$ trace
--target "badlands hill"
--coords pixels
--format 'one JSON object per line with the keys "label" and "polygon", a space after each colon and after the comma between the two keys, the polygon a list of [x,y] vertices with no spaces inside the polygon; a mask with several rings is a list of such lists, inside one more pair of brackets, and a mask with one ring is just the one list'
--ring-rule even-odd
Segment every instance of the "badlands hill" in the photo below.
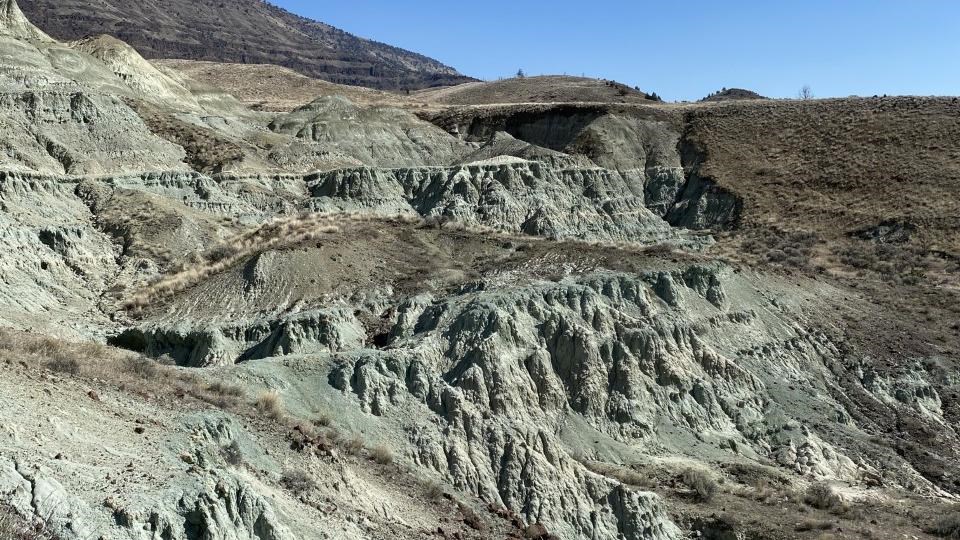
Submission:
{"label": "badlands hill", "polygon": [[[909,538],[929,540],[957,535],[960,482],[960,304],[957,300],[960,130],[956,100],[907,98],[667,104],[565,93],[587,82],[558,78],[469,85],[429,100],[308,81],[275,67],[148,62],[125,42],[104,35],[63,44],[31,25],[13,0],[0,0],[0,383],[0,538],[275,540],[297,539],[580,539],[603,540]],[[258,106],[267,86],[242,79],[246,71],[297,84],[272,106]]]}
{"label": "badlands hill", "polygon": [[427,57],[384,44],[360,38],[328,25],[298,16],[261,0],[179,0],[130,2],[126,0],[101,0],[93,4],[82,0],[23,0],[22,6],[29,18],[47,33],[61,40],[76,40],[107,33],[128,43],[147,58],[170,58],[238,63],[279,65],[316,78],[338,83],[390,89],[420,88],[470,81],[453,69]]}

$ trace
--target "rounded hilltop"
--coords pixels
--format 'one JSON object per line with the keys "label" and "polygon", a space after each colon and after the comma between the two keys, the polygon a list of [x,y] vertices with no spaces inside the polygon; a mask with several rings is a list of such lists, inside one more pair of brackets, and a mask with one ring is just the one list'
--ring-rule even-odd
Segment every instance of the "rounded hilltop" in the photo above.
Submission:
{"label": "rounded hilltop", "polygon": [[655,93],[646,93],[637,88],[618,82],[610,80],[560,75],[544,75],[518,77],[496,81],[467,83],[451,87],[435,88],[416,92],[413,96],[421,101],[452,105],[475,105],[505,103],[566,103],[577,102],[628,103],[651,103],[661,100]]}
{"label": "rounded hilltop", "polygon": [[700,102],[711,102],[734,101],[742,100],[765,99],[769,99],[751,90],[739,88],[724,88],[716,92],[711,93],[706,97],[700,100]]}

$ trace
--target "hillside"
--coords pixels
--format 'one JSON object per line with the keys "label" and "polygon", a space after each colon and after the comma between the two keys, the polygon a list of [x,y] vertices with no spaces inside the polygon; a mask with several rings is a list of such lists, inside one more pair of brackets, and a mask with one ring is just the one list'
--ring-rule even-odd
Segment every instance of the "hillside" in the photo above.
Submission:
{"label": "hillside", "polygon": [[578,102],[629,103],[653,103],[646,93],[617,82],[590,78],[565,76],[531,76],[488,82],[473,82],[446,88],[431,89],[416,93],[414,97],[422,101],[450,105],[469,105],[511,103],[555,103]]}
{"label": "hillside", "polygon": [[742,100],[761,99],[766,99],[765,97],[751,90],[736,88],[725,88],[716,92],[714,92],[699,101],[704,102],[716,102]]}
{"label": "hillside", "polygon": [[894,98],[665,104],[611,82],[565,77],[536,77],[398,94],[319,81],[280,66],[193,61],[148,61],[124,41],[105,35],[60,43],[32,25],[12,0],[0,2],[0,129],[0,426],[0,538],[59,540],[287,540],[325,538],[340,540],[712,540],[941,539],[955,536],[960,519],[960,202],[960,112],[956,98]]}
{"label": "hillside", "polygon": [[291,69],[269,64],[238,64],[184,60],[154,60],[153,64],[185,74],[192,79],[227,91],[245,104],[258,110],[277,111],[289,111],[305,105],[320,97],[339,95],[359,104],[375,104],[394,105],[403,104],[407,101],[399,94],[362,87],[337,84],[305,76]]}
{"label": "hillside", "polygon": [[384,44],[362,39],[328,25],[301,17],[259,0],[186,0],[129,2],[124,0],[101,0],[94,4],[81,0],[24,0],[21,7],[29,18],[40,28],[59,40],[78,40],[92,35],[109,34],[130,44],[146,58],[170,58],[253,64],[273,64],[290,68],[300,73],[331,82],[386,89],[412,89],[461,83],[470,80],[449,67],[427,57]]}

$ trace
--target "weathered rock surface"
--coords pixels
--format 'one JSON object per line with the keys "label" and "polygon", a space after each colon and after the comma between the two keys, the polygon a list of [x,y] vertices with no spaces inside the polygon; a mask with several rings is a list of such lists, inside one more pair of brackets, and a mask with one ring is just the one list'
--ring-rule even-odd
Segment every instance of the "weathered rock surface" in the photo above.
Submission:
{"label": "weathered rock surface", "polygon": [[465,152],[468,146],[435,126],[421,120],[410,112],[387,107],[357,106],[342,96],[321,98],[288,114],[280,116],[269,125],[276,132],[319,143],[328,148],[359,159],[364,165],[382,167],[406,167],[450,164]]}
{"label": "weathered rock surface", "polygon": [[469,164],[451,168],[377,169],[347,169],[321,174],[309,183],[313,198],[311,206],[319,210],[348,210],[359,209],[384,213],[415,213],[421,216],[442,218],[532,235],[560,238],[578,238],[648,243],[680,239],[678,234],[644,206],[643,177],[597,168],[553,169],[538,162],[520,162],[500,164]]}

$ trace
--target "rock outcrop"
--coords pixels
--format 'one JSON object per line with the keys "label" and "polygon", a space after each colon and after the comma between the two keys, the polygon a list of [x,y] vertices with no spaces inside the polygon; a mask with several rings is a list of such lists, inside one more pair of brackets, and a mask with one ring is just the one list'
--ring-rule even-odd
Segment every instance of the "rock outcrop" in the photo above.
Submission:
{"label": "rock outcrop", "polygon": [[383,213],[411,213],[539,236],[647,243],[679,240],[680,236],[645,207],[643,178],[635,175],[596,168],[553,169],[540,163],[520,160],[512,163],[488,164],[482,162],[449,168],[377,169],[347,169],[321,174],[309,182],[312,208],[325,211],[358,209]]}

